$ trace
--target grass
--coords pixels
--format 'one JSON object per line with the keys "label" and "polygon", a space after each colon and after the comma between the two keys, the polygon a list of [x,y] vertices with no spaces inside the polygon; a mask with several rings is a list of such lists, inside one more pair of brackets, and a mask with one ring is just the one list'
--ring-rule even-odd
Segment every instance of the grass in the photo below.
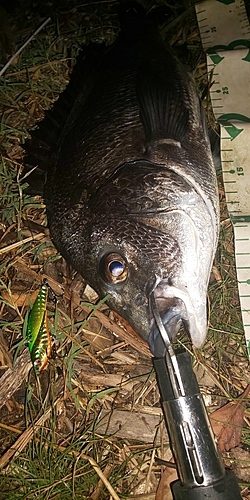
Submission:
{"label": "grass", "polygon": [[[154,455],[169,460],[169,446],[155,439],[154,443],[133,442],[118,436],[116,431],[108,435],[98,433],[98,424],[104,410],[111,414],[117,407],[135,413],[158,411],[159,397],[149,358],[136,352],[112,333],[117,326],[103,300],[97,306],[84,282],[64,262],[53,246],[46,231],[46,216],[43,199],[24,194],[21,170],[23,152],[21,147],[30,130],[64,89],[81,43],[92,41],[111,43],[117,35],[118,23],[115,13],[116,2],[86,3],[61,2],[55,13],[48,10],[53,20],[22,53],[0,81],[1,132],[0,143],[1,160],[0,175],[1,218],[0,223],[0,301],[2,342],[0,337],[0,367],[4,365],[7,354],[14,357],[14,363],[23,353],[25,346],[25,328],[28,312],[44,277],[48,279],[57,296],[58,302],[56,308],[51,296],[48,302],[50,330],[55,338],[56,353],[46,369],[38,379],[32,369],[22,382],[18,390],[0,410],[0,446],[3,460],[0,476],[0,499],[55,499],[114,498],[113,489],[120,498],[125,498],[131,493],[154,491],[161,474],[161,467],[155,464]],[[215,406],[238,397],[248,383],[248,363],[240,310],[235,267],[232,228],[227,214],[220,175],[219,177],[221,200],[221,229],[213,276],[209,289],[210,326],[206,343],[201,353],[194,352],[185,334],[178,340],[192,352],[194,364],[199,364],[214,377],[213,387],[201,387]],[[199,87],[203,93],[204,77],[204,57],[201,51],[194,15],[188,10],[173,20],[165,31],[178,41],[177,45],[187,44]],[[19,46],[41,23],[41,13],[26,0],[26,16],[18,8],[9,17],[15,43]],[[242,443],[250,446],[249,425],[249,409],[245,415],[246,425],[242,430]],[[111,332],[98,312],[110,317],[113,322]],[[89,382],[88,373],[101,376],[95,384]],[[9,457],[5,455],[14,443],[18,451]],[[240,478],[245,485],[246,499],[250,478]],[[156,435],[162,432],[163,426],[159,424]],[[239,460],[232,454],[229,458],[233,462]],[[138,427],[138,439],[142,430]]]}
{"label": "grass", "polygon": [[[96,488],[99,477],[93,467],[85,457],[84,450],[91,448],[100,469],[104,469],[108,465],[112,467],[113,487],[117,487],[124,476],[125,468],[115,460],[119,443],[114,450],[111,442],[107,443],[103,438],[95,438],[92,431],[85,430],[80,440],[76,435],[74,440],[65,447],[57,445],[56,441],[61,437],[53,432],[53,421],[50,421],[48,428],[43,429],[29,445],[21,457],[16,459],[14,465],[9,468],[8,473],[1,481],[2,498],[11,499],[37,498],[42,499],[52,498],[79,499],[89,498],[89,494]],[[84,492],[89,492],[85,496]]]}

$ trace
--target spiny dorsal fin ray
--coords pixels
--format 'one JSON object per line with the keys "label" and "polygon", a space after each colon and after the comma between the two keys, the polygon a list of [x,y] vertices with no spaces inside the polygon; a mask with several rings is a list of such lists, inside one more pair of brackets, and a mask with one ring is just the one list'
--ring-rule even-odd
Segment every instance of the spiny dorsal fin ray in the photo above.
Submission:
{"label": "spiny dorsal fin ray", "polygon": [[138,75],[137,88],[137,95],[139,106],[141,119],[145,134],[146,141],[149,143],[156,140],[167,139],[172,139],[178,142],[182,143],[185,137],[188,128],[189,112],[184,103],[182,94],[177,90],[170,89],[165,74],[161,75],[147,68],[143,68]]}

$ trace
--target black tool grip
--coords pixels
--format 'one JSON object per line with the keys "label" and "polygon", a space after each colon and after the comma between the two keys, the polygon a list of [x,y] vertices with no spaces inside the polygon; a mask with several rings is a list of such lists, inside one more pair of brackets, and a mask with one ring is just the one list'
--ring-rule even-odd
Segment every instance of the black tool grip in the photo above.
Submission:
{"label": "black tool grip", "polygon": [[178,480],[171,484],[171,488],[174,500],[240,500],[242,499],[237,481],[232,471],[226,471],[226,476],[217,483],[212,485],[206,486],[199,486],[194,488],[190,488],[184,485]]}

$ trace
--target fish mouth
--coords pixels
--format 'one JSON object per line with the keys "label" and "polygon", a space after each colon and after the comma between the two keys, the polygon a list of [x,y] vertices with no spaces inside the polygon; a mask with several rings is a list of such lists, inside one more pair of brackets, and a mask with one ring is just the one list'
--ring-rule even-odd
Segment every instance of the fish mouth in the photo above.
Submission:
{"label": "fish mouth", "polygon": [[164,357],[169,343],[175,339],[182,325],[183,325],[191,340],[194,346],[198,348],[202,347],[205,340],[207,331],[206,294],[206,290],[198,297],[194,294],[190,296],[188,289],[177,288],[176,286],[170,285],[164,279],[157,284],[149,295],[149,301],[151,321],[151,327],[148,341],[152,354],[156,357]]}

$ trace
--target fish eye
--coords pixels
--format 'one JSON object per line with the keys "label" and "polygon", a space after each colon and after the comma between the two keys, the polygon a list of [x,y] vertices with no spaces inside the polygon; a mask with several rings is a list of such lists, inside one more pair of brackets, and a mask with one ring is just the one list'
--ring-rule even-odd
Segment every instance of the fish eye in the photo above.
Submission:
{"label": "fish eye", "polygon": [[108,283],[115,284],[121,283],[125,281],[128,273],[127,264],[124,258],[118,253],[111,253],[104,256],[101,261],[100,266],[101,273],[102,273],[104,278]]}

